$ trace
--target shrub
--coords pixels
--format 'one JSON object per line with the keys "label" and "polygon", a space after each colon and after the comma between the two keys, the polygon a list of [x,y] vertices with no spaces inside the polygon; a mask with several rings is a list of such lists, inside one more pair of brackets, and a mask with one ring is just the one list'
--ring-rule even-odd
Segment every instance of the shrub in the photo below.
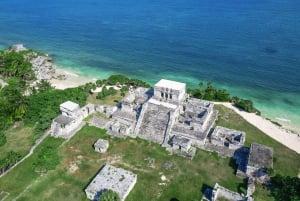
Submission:
{"label": "shrub", "polygon": [[120,199],[119,195],[115,192],[111,190],[106,190],[101,196],[99,200],[100,201],[120,201]]}
{"label": "shrub", "polygon": [[6,137],[4,133],[0,133],[0,148],[2,146],[7,142]]}

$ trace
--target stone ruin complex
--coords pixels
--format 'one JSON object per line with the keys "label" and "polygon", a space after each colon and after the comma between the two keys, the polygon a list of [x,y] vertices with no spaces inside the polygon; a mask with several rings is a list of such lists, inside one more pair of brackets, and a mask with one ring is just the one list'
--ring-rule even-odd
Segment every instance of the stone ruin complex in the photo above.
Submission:
{"label": "stone ruin complex", "polygon": [[108,129],[111,134],[127,136],[140,138],[158,143],[166,147],[174,146],[174,148],[188,151],[191,146],[196,146],[200,148],[204,145],[209,132],[216,121],[218,112],[213,109],[214,104],[210,102],[192,98],[189,98],[186,92],[186,84],[163,79],[154,85],[154,90],[143,88],[138,88],[123,99],[117,111],[112,114],[111,122],[112,122]]}
{"label": "stone ruin complex", "polygon": [[90,183],[85,190],[88,199],[93,200],[99,200],[99,199],[103,193],[107,190],[111,190],[117,193],[122,201],[124,201],[130,192],[133,188],[137,180],[137,175],[129,171],[125,170],[124,169],[115,167],[111,165],[107,164],[100,171]]}
{"label": "stone ruin complex", "polygon": [[[250,149],[244,146],[246,135],[244,132],[226,128],[219,126],[213,128],[218,116],[218,111],[214,110],[214,103],[189,97],[185,91],[185,84],[168,80],[161,80],[151,89],[140,87],[130,92],[117,106],[97,105],[89,104],[81,109],[78,104],[68,101],[60,105],[61,115],[54,119],[51,128],[53,136],[58,137],[69,138],[86,123],[82,120],[90,114],[94,114],[89,121],[89,125],[95,126],[100,128],[107,129],[107,134],[120,137],[130,137],[134,138],[138,137],[150,141],[158,143],[172,153],[178,154],[193,160],[196,151],[195,147],[209,151],[217,152],[220,156],[231,157],[236,161],[238,168],[236,175],[248,180],[248,188],[246,197],[241,196],[222,187],[216,184],[216,188],[213,192],[214,197],[206,198],[206,200],[216,200],[217,195],[221,195],[230,200],[253,200],[252,195],[255,189],[254,182],[266,183],[269,179],[266,169],[272,167],[273,153],[272,148],[255,143],[251,144]],[[87,195],[91,199],[98,195],[101,184],[94,181],[97,185],[86,189],[98,189],[98,191],[86,190]],[[95,143],[94,148],[101,153],[106,149],[101,140],[101,143]],[[112,188],[116,185],[106,189],[111,189],[119,193],[121,197],[123,194]],[[105,188],[101,186],[100,193]],[[232,199],[229,195],[233,195]]]}

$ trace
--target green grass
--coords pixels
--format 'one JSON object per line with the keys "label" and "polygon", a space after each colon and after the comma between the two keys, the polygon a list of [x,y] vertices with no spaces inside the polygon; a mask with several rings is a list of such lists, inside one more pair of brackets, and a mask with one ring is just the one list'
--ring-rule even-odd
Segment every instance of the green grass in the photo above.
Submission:
{"label": "green grass", "polygon": [[[97,172],[106,162],[126,169],[132,171],[138,175],[138,181],[135,187],[128,197],[127,201],[143,200],[169,200],[172,198],[176,198],[180,200],[199,200],[202,195],[201,190],[204,184],[212,186],[217,182],[224,186],[236,191],[238,186],[244,182],[234,175],[232,168],[228,165],[230,160],[217,157],[216,154],[198,150],[193,162],[175,155],[172,156],[161,147],[159,145],[138,139],[125,139],[111,138],[106,135],[104,131],[94,127],[85,127],[68,142],[60,146],[61,141],[49,137],[40,147],[49,145],[56,146],[59,154],[62,159],[59,165],[56,169],[40,176],[32,170],[32,164],[37,155],[36,153],[21,165],[7,175],[0,179],[1,184],[0,191],[6,191],[10,193],[9,200],[14,198],[23,192],[19,198],[21,200],[86,200],[83,190]],[[94,151],[92,145],[99,137],[108,139],[110,143],[110,147],[107,153],[101,154]],[[164,167],[164,162],[170,162],[174,165],[169,171]],[[145,159],[149,157],[154,158],[156,162],[150,167],[149,162]],[[70,170],[71,164],[76,164],[78,169],[74,171]],[[161,175],[166,175],[167,181],[161,181]],[[166,186],[159,186],[159,183],[166,183]],[[23,175],[27,172],[25,178]]]}
{"label": "green grass", "polygon": [[[216,182],[225,187],[234,191],[245,192],[245,182],[241,179],[235,176],[234,168],[229,158],[219,158],[216,153],[211,153],[204,151],[198,149],[194,159],[191,161],[176,155],[171,155],[157,144],[138,139],[133,139],[129,138],[125,139],[114,138],[106,135],[104,130],[93,127],[86,126],[80,131],[69,141],[64,144],[62,140],[49,137],[42,143],[35,154],[29,158],[7,175],[0,179],[0,192],[4,191],[11,193],[7,200],[12,200],[18,196],[19,200],[75,200],[87,200],[84,191],[85,187],[94,177],[102,166],[107,163],[130,170],[138,175],[137,183],[125,201],[137,201],[141,200],[148,201],[156,200],[161,201],[168,201],[174,198],[183,201],[188,201],[199,200],[202,196],[202,191],[205,186],[214,186]],[[275,157],[274,166],[275,173],[279,173],[284,175],[295,176],[299,173],[300,161],[299,155],[273,140],[243,120],[240,116],[224,107],[216,106],[220,111],[220,115],[218,124],[232,128],[247,131],[247,137],[246,145],[249,146],[251,142],[256,142],[265,144],[274,148]],[[61,160],[59,165],[53,170],[49,171],[42,176],[33,171],[32,164],[41,148],[49,145],[56,147]],[[110,145],[107,153],[101,154],[95,152],[92,145],[99,138],[109,139]],[[258,185],[254,196],[256,200],[260,200],[273,201],[266,189]],[[172,163],[172,169],[166,169],[165,162]],[[149,164],[149,157],[155,160],[153,164]],[[166,177],[166,181],[161,180],[162,175]],[[228,119],[223,118],[225,113],[227,113]],[[165,183],[165,185],[158,185],[161,183]]]}
{"label": "green grass", "polygon": [[25,127],[22,125],[17,126],[19,127],[9,129],[9,130],[5,132],[6,137],[7,141],[5,145],[0,147],[0,158],[2,158],[2,156],[5,156],[7,152],[12,151],[18,152],[19,153],[23,156],[27,154],[31,147],[33,143],[34,136],[33,129],[32,127]]}
{"label": "green grass", "polygon": [[[51,137],[47,137],[36,150],[34,154],[26,160],[20,165],[6,175],[0,179],[0,192],[2,191],[10,193],[9,197],[5,200],[11,200],[16,197],[22,192],[28,188],[34,187],[34,186],[38,181],[44,177],[36,173],[33,169],[33,164],[36,159],[38,154],[40,151],[42,147],[50,145],[50,146],[57,147],[57,149],[61,143],[62,145],[62,140],[53,138]],[[32,200],[37,200],[35,196]],[[49,175],[50,171],[45,175]]]}
{"label": "green grass", "polygon": [[97,93],[92,94],[87,97],[87,103],[97,104],[104,105],[114,105],[112,106],[116,105],[117,102],[121,101],[123,97],[122,98],[121,93],[120,91],[116,91],[118,92],[114,95],[112,95],[108,96],[103,99],[98,99],[96,98],[97,94]]}

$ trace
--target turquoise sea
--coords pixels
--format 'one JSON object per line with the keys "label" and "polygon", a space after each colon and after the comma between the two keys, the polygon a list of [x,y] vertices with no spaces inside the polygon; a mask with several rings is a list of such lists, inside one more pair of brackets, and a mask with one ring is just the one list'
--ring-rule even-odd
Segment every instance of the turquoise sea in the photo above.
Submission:
{"label": "turquoise sea", "polygon": [[121,73],[148,81],[152,84],[162,78],[172,79],[188,83],[189,87],[197,87],[198,81],[212,81],[214,85],[228,89],[232,94],[247,98],[252,99],[264,115],[280,123],[300,128],[300,0],[294,0],[181,0],[45,0],[41,1],[29,0],[2,0],[0,8],[0,48],[5,48],[16,43],[22,43],[28,47],[49,53],[60,67],[74,70],[85,76],[103,78],[114,73]]}

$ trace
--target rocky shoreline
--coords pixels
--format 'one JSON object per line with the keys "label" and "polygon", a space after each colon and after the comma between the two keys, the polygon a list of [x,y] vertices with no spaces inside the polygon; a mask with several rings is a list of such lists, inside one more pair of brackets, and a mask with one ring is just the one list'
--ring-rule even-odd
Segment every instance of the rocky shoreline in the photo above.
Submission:
{"label": "rocky shoreline", "polygon": [[41,82],[42,80],[49,81],[53,79],[65,80],[67,76],[65,75],[67,74],[57,73],[57,66],[54,65],[52,61],[54,60],[49,56],[49,55],[30,50],[23,46],[23,44],[17,44],[12,46],[9,50],[10,51],[18,52],[29,51],[25,55],[28,61],[32,64],[32,68],[36,76],[37,81],[35,82]]}

